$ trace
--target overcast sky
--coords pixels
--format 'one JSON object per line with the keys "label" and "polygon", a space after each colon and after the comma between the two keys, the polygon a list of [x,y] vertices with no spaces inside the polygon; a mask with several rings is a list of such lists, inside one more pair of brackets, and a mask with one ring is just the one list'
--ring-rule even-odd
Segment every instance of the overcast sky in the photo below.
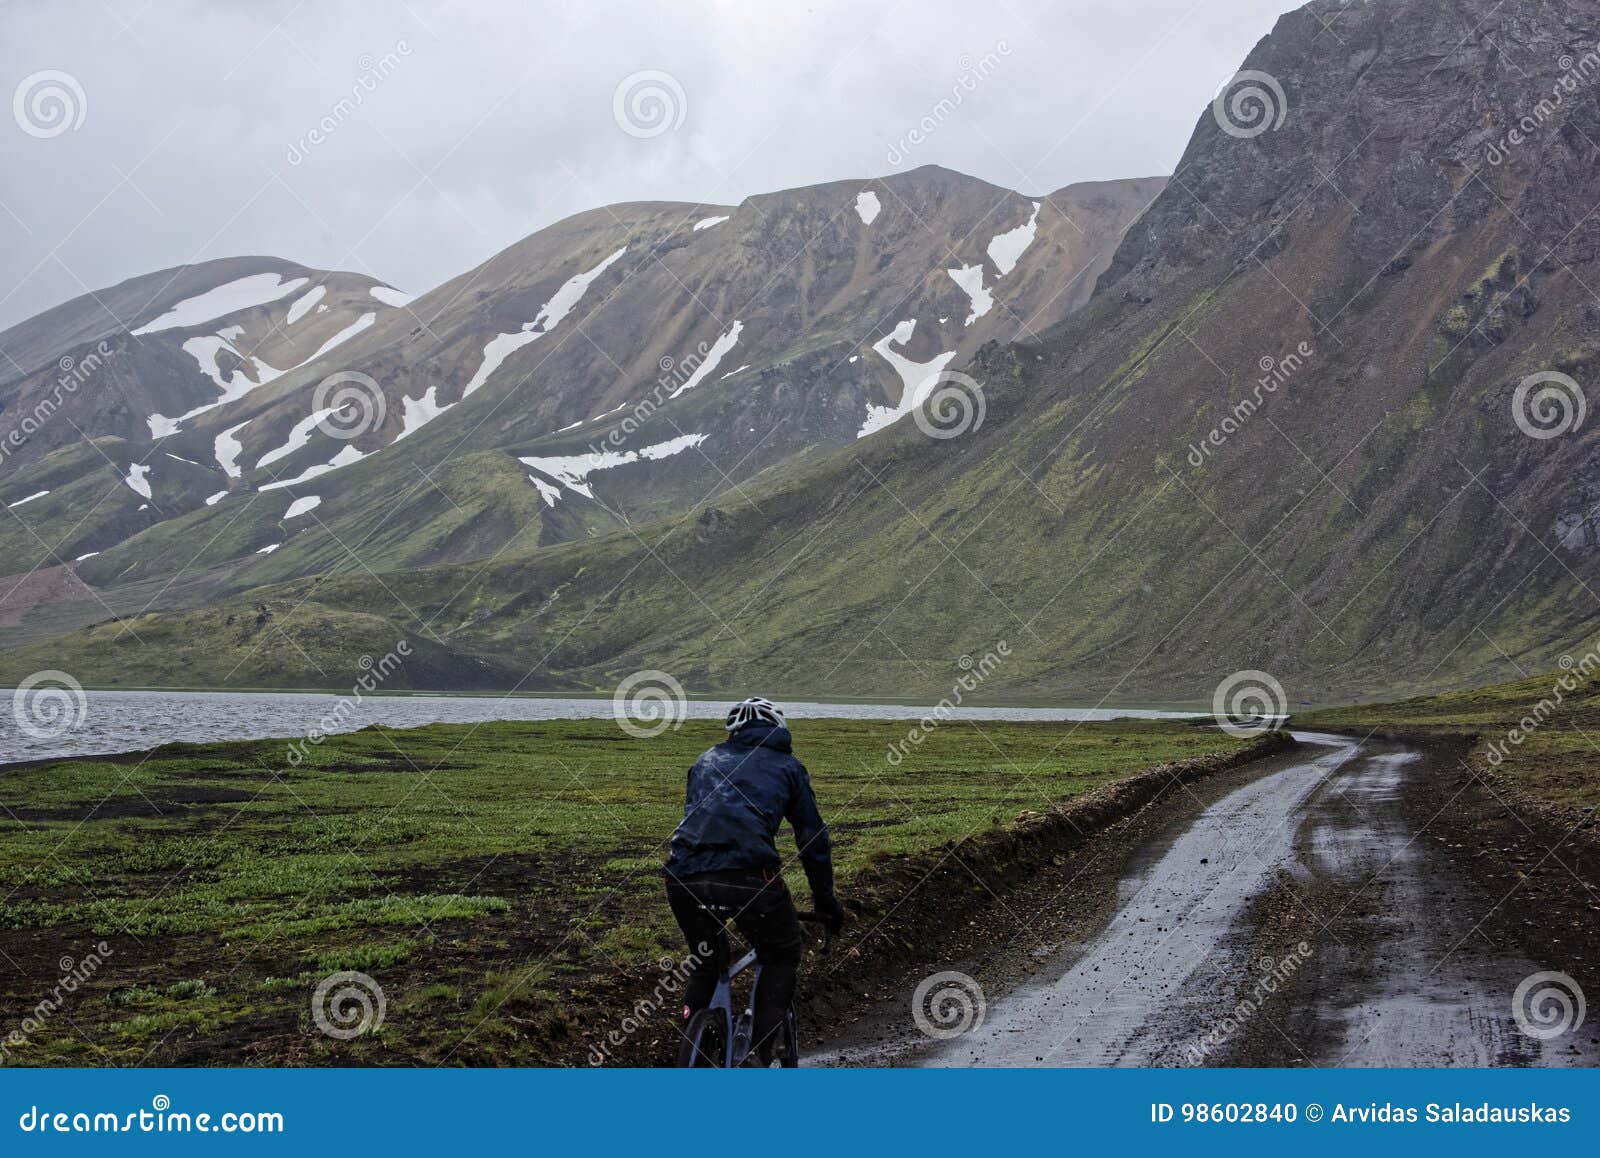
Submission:
{"label": "overcast sky", "polygon": [[[14,100],[0,136],[0,328],[89,290],[157,269],[226,255],[271,254],[317,267],[359,270],[416,293],[464,271],[523,236],[571,213],[615,201],[657,199],[734,203],[753,193],[939,163],[1027,193],[1047,192],[1073,181],[1170,173],[1210,97],[1293,0],[662,0],[624,3],[509,0],[0,0],[0,82]],[[927,117],[935,128],[918,144],[909,135]],[[633,102],[617,86],[637,73]]]}

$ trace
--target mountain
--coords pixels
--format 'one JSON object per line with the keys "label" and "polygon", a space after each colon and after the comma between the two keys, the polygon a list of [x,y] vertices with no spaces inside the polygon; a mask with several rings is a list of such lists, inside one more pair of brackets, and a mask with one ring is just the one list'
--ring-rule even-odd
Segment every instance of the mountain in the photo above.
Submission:
{"label": "mountain", "polygon": [[335,348],[369,326],[405,295],[363,275],[315,270],[277,259],[247,257],[206,262],[148,274],[77,298],[0,333],[0,347],[9,374],[0,378],[0,417],[13,424],[42,407],[37,433],[8,442],[5,463],[9,473],[92,436],[115,437],[136,445],[153,441],[174,426],[228,403]]}
{"label": "mountain", "polygon": [[[0,336],[37,363],[69,341],[86,350],[110,338],[65,410],[0,477],[0,500],[25,503],[0,538],[14,559],[69,565],[70,576],[19,585],[13,600],[51,609],[14,626],[11,643],[143,608],[195,606],[270,580],[356,568],[367,575],[515,553],[692,508],[706,496],[902,419],[926,368],[968,356],[984,343],[1048,328],[1084,302],[1123,230],[1162,188],[1162,178],[1085,184],[1033,199],[943,169],[927,167],[884,179],[843,182],[753,197],[736,207],[644,202],[589,211],[543,230],[415,301],[368,281],[256,260],[191,267],[81,298]],[[17,405],[50,384],[50,366],[23,382]]]}
{"label": "mountain", "polygon": [[[319,477],[342,453],[349,464],[407,438],[403,464],[383,463],[409,480],[491,450],[497,487],[519,470],[523,502],[509,506],[500,494],[481,517],[493,551],[504,541],[503,527],[537,512],[537,539],[548,544],[691,507],[718,484],[729,485],[813,448],[841,445],[893,417],[919,367],[972,354],[984,341],[1048,327],[1082,303],[1124,228],[1162,187],[1159,180],[1076,187],[1037,201],[931,166],[884,180],[843,182],[751,198],[737,207],[643,202],[589,211],[542,231],[425,296],[341,352],[338,368],[368,377],[358,436],[309,423],[309,372],[196,429],[200,441],[241,420],[242,488],[271,487],[314,471],[334,529],[341,489],[363,504],[372,467],[336,481]],[[434,536],[414,524],[406,565],[478,558],[485,535]],[[357,525],[378,516],[366,506],[352,514]]]}
{"label": "mountain", "polygon": [[[327,504],[365,537],[334,545],[312,537],[243,572],[212,612],[149,614],[12,653],[6,670],[81,665],[84,678],[181,682],[187,664],[244,673],[272,650],[280,682],[351,667],[332,624],[359,613],[492,669],[501,686],[609,688],[635,669],[666,669],[692,690],[821,695],[946,694],[967,665],[1007,642],[1003,662],[984,665],[983,693],[1095,700],[1204,699],[1230,672],[1268,672],[1292,703],[1463,685],[1553,667],[1597,628],[1600,436],[1584,415],[1600,358],[1600,89],[1600,11],[1594,4],[1321,0],[1283,16],[1197,123],[1177,171],[1125,235],[1081,308],[969,344],[952,340],[965,297],[882,302],[856,345],[881,394],[858,384],[827,343],[809,392],[790,384],[742,433],[758,439],[790,411],[831,436],[699,490],[676,469],[713,438],[738,438],[743,409],[698,410],[731,395],[743,372],[681,394],[667,430],[624,446],[638,455],[599,473],[574,441],[533,433],[589,418],[547,379],[509,415],[474,396],[448,413],[505,431],[494,450],[450,456],[412,493],[390,474]],[[927,367],[952,348],[969,406],[940,438],[905,420],[855,439],[865,407],[893,404],[892,352]],[[801,294],[765,324],[829,332],[823,295]],[[743,314],[721,297],[686,337],[720,339]],[[550,278],[554,286],[610,256],[608,236]],[[925,291],[968,254],[921,254]],[[333,476],[352,481],[397,457],[391,448]],[[584,505],[583,486],[627,525],[611,530]],[[1012,231],[1033,210],[1018,198],[993,226]],[[423,538],[466,545],[419,558],[407,543]],[[227,637],[215,629],[221,614],[263,625]],[[631,392],[585,395],[591,417]],[[417,434],[418,448],[447,440],[443,419]],[[510,508],[516,482],[538,490],[529,508]],[[614,355],[619,383],[647,366]],[[431,487],[468,503],[453,518]],[[501,522],[478,539],[493,494]],[[453,382],[476,365],[475,332]],[[909,344],[883,343],[910,320]],[[252,577],[284,580],[237,595]],[[741,364],[742,330],[725,364]]]}
{"label": "mountain", "polygon": [[313,269],[272,258],[249,257],[205,262],[138,277],[65,303],[0,334],[0,358],[10,375],[0,372],[0,497],[13,516],[0,523],[0,553],[14,568],[0,607],[0,624],[17,624],[26,617],[34,634],[49,634],[51,615],[34,609],[62,602],[95,605],[73,566],[141,535],[185,508],[201,505],[220,477],[198,454],[163,437],[173,428],[225,412],[252,392],[335,349],[404,300],[404,295],[367,276]]}

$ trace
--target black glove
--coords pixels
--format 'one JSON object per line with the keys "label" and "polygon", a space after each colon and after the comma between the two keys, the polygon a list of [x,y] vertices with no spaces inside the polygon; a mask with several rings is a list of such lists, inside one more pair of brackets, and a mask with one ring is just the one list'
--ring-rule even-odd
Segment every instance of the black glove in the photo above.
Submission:
{"label": "black glove", "polygon": [[813,907],[817,914],[822,917],[825,925],[833,934],[838,935],[845,924],[846,914],[844,909],[833,892],[813,894]]}

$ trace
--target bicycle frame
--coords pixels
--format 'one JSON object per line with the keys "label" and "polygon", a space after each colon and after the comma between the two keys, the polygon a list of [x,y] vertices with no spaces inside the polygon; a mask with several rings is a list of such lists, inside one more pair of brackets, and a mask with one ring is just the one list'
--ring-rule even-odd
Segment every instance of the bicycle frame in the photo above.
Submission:
{"label": "bicycle frame", "polygon": [[[735,1068],[742,1064],[750,1051],[754,1012],[754,998],[760,983],[761,969],[755,950],[750,949],[735,963],[721,971],[708,1009],[722,1014],[726,1026],[724,1067]],[[733,979],[752,967],[754,971],[749,999],[743,1010],[736,1013],[732,985]],[[724,933],[723,958],[727,955],[726,933]]]}

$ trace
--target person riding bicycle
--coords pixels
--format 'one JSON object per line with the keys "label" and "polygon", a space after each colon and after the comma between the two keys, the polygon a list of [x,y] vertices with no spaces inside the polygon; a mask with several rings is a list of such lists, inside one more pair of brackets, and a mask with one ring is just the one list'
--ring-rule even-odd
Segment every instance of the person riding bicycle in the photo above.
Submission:
{"label": "person riding bicycle", "polygon": [[668,902],[692,952],[683,1019],[709,1004],[719,972],[724,912],[755,950],[763,969],[754,999],[752,1055],[769,1061],[774,1034],[794,997],[802,941],[796,909],[784,880],[775,837],[783,819],[790,822],[815,909],[836,933],[846,917],[835,895],[829,831],[821,818],[805,766],[793,755],[791,736],[782,710],[764,698],[752,697],[732,706],[726,717],[727,740],[703,752],[688,772],[685,816],[675,831],[664,870]]}

